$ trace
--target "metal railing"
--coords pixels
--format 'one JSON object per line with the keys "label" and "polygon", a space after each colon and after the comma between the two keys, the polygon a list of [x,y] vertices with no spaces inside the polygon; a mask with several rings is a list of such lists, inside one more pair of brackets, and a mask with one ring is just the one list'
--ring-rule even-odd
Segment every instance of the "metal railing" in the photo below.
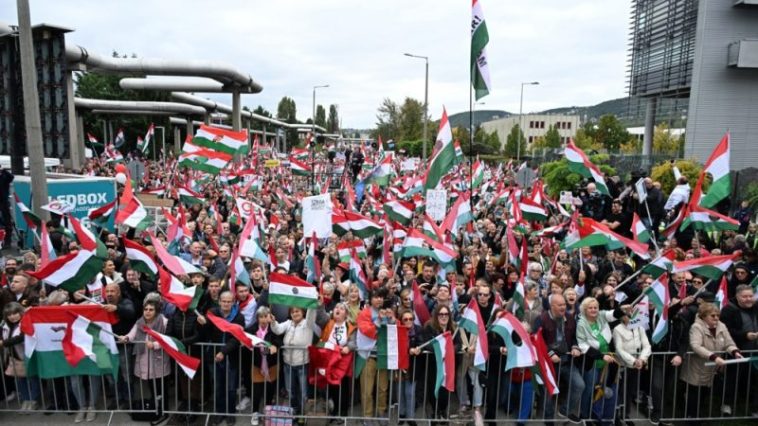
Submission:
{"label": "metal railing", "polygon": [[[670,365],[675,353],[653,353],[642,369],[626,368],[613,364],[603,368],[566,355],[555,366],[555,377],[560,394],[554,396],[546,395],[546,389],[528,369],[516,369],[505,372],[506,356],[492,355],[486,373],[464,365],[464,354],[456,354],[456,389],[452,393],[442,388],[435,396],[434,387],[437,365],[433,354],[427,351],[411,358],[411,369],[403,371],[377,370],[375,358],[369,358],[359,377],[346,377],[337,385],[325,386],[319,372],[309,372],[307,366],[290,366],[284,361],[308,352],[304,347],[280,347],[276,354],[276,364],[268,366],[268,382],[261,367],[253,366],[251,350],[243,348],[219,361],[216,357],[219,345],[205,343],[190,346],[190,354],[201,359],[200,367],[192,381],[174,364],[166,371],[147,371],[148,381],[135,378],[135,358],[129,345],[119,345],[121,363],[117,375],[63,377],[52,379],[14,376],[5,350],[0,362],[4,376],[0,392],[0,412],[26,412],[69,413],[84,410],[107,416],[109,424],[116,415],[127,414],[149,420],[173,415],[173,424],[209,420],[217,416],[264,422],[274,417],[317,424],[333,421],[345,424],[357,421],[377,421],[390,424],[408,421],[426,424],[465,424],[480,416],[486,421],[504,424],[562,421],[569,415],[584,419],[646,421],[652,418],[671,421],[718,421],[753,418],[758,409],[758,370],[752,362],[730,365],[724,368],[704,370],[702,386],[686,383],[683,370],[697,361],[697,354],[687,353],[680,368]],[[159,351],[147,351],[147,366],[160,365],[166,355]],[[758,354],[743,351],[745,358]],[[305,389],[297,390],[304,379]],[[23,401],[36,401],[31,407]]]}

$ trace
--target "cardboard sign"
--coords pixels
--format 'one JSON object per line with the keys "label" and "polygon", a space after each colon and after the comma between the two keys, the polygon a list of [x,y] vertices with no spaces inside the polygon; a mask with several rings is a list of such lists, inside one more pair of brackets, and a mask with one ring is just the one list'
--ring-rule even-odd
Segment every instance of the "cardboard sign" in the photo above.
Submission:
{"label": "cardboard sign", "polygon": [[401,164],[401,170],[404,171],[414,171],[416,170],[418,166],[419,160],[418,158],[409,158],[404,160]]}
{"label": "cardboard sign", "polygon": [[281,161],[277,159],[270,159],[265,161],[264,166],[267,168],[273,168],[277,167],[281,165]]}
{"label": "cardboard sign", "polygon": [[438,222],[444,220],[446,214],[447,202],[447,190],[438,190],[428,189],[426,196],[426,212],[430,217],[432,219]]}
{"label": "cardboard sign", "polygon": [[644,183],[644,178],[640,178],[635,184],[635,188],[638,195],[638,198],[640,203],[644,202],[647,196],[647,192],[646,187]]}
{"label": "cardboard sign", "polygon": [[332,232],[332,211],[333,207],[329,193],[303,198],[302,203],[302,216],[303,232],[304,236],[311,236],[315,231],[317,238],[328,238]]}

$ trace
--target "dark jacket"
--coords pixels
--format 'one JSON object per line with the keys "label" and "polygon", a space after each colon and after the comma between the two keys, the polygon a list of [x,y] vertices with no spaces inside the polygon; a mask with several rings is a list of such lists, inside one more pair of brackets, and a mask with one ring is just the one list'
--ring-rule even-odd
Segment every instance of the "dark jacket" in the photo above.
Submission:
{"label": "dark jacket", "polygon": [[200,331],[200,326],[197,320],[197,315],[195,310],[189,310],[186,312],[176,309],[173,315],[170,317],[167,325],[166,334],[179,340],[188,348],[199,340],[201,336]]}
{"label": "dark jacket", "polygon": [[115,335],[125,335],[130,332],[138,317],[134,304],[129,298],[122,297],[118,303],[116,313],[118,318],[118,322],[112,325],[112,330]]}
{"label": "dark jacket", "polygon": [[545,310],[538,319],[535,325],[536,329],[542,328],[542,335],[547,346],[549,356],[557,355],[563,359],[572,348],[577,346],[576,335],[576,321],[572,315],[565,315],[564,320],[563,330],[565,345],[565,350],[561,349],[557,341],[557,331],[558,323],[551,315],[549,310]]}
{"label": "dark jacket", "polygon": [[[203,341],[211,343],[220,343],[224,346],[214,348],[213,353],[222,352],[226,359],[233,363],[232,365],[236,365],[236,361],[238,356],[239,341],[231,335],[220,330],[209,321],[203,327],[201,332],[203,337]],[[244,327],[244,317],[237,311],[230,322]],[[224,318],[224,316],[221,312],[219,307],[210,309],[212,313],[219,317]]]}
{"label": "dark jacket", "polygon": [[[750,309],[745,309],[733,303],[729,303],[721,312],[720,319],[726,326],[735,343],[740,350],[751,350],[758,349],[758,340],[747,340],[747,332],[758,332],[758,304],[754,304]],[[752,324],[744,322],[745,317],[752,319]]]}

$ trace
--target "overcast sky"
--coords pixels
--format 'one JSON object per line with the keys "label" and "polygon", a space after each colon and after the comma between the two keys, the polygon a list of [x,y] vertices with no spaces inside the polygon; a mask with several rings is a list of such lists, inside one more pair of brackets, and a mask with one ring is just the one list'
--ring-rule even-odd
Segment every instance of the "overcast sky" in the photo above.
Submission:
{"label": "overcast sky", "polygon": [[[429,57],[429,111],[434,120],[440,117],[443,105],[452,113],[469,109],[470,0],[343,0],[293,1],[99,0],[30,0],[33,25],[43,22],[75,29],[66,39],[106,56],[113,50],[150,58],[211,60],[229,63],[252,76],[264,86],[263,93],[243,96],[243,104],[254,108],[259,104],[275,114],[277,102],[286,95],[297,102],[298,118],[303,121],[311,116],[312,86],[328,83],[331,87],[317,90],[317,104],[338,104],[343,127],[370,128],[376,124],[376,110],[386,96],[399,103],[407,96],[424,101],[424,61],[403,56],[405,51]],[[537,111],[560,106],[589,105],[626,95],[625,70],[630,3],[625,0],[480,0],[490,36],[488,53],[493,91],[475,109],[499,109],[518,113],[520,82],[539,81],[541,85],[525,88],[524,111]],[[16,1],[0,1],[0,20],[16,24]],[[231,95],[203,95],[231,105]]]}

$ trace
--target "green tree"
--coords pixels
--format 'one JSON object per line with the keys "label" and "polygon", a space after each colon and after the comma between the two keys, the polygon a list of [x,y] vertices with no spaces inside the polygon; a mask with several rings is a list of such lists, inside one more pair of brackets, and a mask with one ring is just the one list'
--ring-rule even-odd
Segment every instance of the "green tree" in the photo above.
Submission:
{"label": "green tree", "polygon": [[554,126],[550,126],[544,137],[545,143],[545,148],[551,148],[556,149],[561,148],[561,137],[558,131]]}
{"label": "green tree", "polygon": [[[557,198],[561,191],[570,191],[575,189],[577,185],[583,181],[584,177],[577,173],[571,171],[568,167],[568,161],[564,158],[559,160],[542,164],[540,168],[541,174],[544,178],[548,193],[552,198]],[[589,155],[590,160],[605,174],[609,176],[616,174],[616,170],[604,163],[608,161],[609,156],[605,154]]]}
{"label": "green tree", "polygon": [[393,138],[399,141],[401,138],[399,132],[400,111],[399,107],[395,102],[388,98],[385,98],[379,108],[377,116],[377,128],[371,132],[371,137],[375,138],[380,135],[384,138]]}
{"label": "green tree", "polygon": [[401,140],[421,140],[423,136],[423,124],[424,114],[423,105],[420,101],[407,97],[406,97],[400,109],[399,124],[399,130]]}
{"label": "green tree", "polygon": [[674,156],[679,155],[681,139],[672,135],[667,124],[666,123],[662,123],[655,127],[653,142],[653,154],[661,154]]}
{"label": "green tree", "polygon": [[[294,99],[284,96],[279,102],[277,106],[277,119],[285,122],[289,124],[298,124],[296,104]],[[298,140],[298,133],[296,129],[286,129],[286,138],[289,146],[294,146]]]}
{"label": "green tree", "polygon": [[[254,114],[270,118],[273,118],[272,114],[259,104],[252,112]],[[252,120],[251,126],[253,130],[263,130],[264,123],[259,120]],[[274,129],[271,126],[267,126],[267,131],[274,133]],[[246,105],[243,109],[249,111],[249,109]]]}
{"label": "green tree", "polygon": [[316,108],[315,124],[324,128],[326,128],[326,113],[324,107],[321,105],[317,105]]}
{"label": "green tree", "polygon": [[590,134],[593,138],[610,152],[618,152],[622,144],[626,143],[629,139],[629,133],[626,129],[620,122],[615,115],[608,114],[601,117],[596,127],[593,132],[595,134]]}
{"label": "green tree", "polygon": [[511,130],[507,138],[505,147],[504,152],[507,157],[516,158],[518,154],[523,155],[527,153],[526,139],[518,124],[516,124]]}
{"label": "green tree", "polygon": [[621,153],[633,155],[637,155],[641,153],[642,146],[641,145],[641,141],[637,137],[631,136],[626,143],[621,145],[620,149]]}
{"label": "green tree", "polygon": [[329,113],[326,125],[327,131],[330,133],[337,133],[339,130],[339,120],[337,107],[334,103],[329,106]]}
{"label": "green tree", "polygon": [[597,142],[595,138],[592,135],[593,131],[589,131],[585,128],[577,130],[574,140],[575,145],[579,148],[586,152],[593,151],[597,151],[603,149],[603,146]]}
{"label": "green tree", "polygon": [[[661,189],[665,194],[669,194],[676,185],[676,181],[674,177],[673,166],[676,166],[682,174],[687,177],[692,188],[694,188],[702,168],[698,163],[688,160],[669,160],[660,163],[652,168],[652,171],[650,176],[653,180],[661,183]],[[709,179],[705,179],[703,185],[703,191],[706,193],[709,185]]]}

